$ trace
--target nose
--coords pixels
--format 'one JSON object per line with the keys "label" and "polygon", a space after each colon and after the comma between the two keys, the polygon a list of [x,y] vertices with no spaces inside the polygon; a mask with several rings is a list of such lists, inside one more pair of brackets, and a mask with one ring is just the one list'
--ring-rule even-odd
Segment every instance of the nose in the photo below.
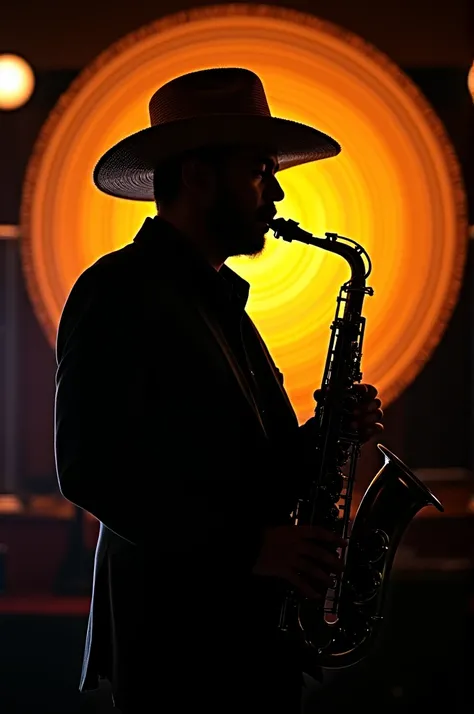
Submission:
{"label": "nose", "polygon": [[285,194],[278,180],[274,174],[271,180],[267,185],[266,198],[269,202],[277,202],[283,200]]}
{"label": "nose", "polygon": [[275,177],[274,176],[274,180],[276,195],[274,198],[274,201],[280,201],[284,199],[285,195],[285,194],[277,178]]}

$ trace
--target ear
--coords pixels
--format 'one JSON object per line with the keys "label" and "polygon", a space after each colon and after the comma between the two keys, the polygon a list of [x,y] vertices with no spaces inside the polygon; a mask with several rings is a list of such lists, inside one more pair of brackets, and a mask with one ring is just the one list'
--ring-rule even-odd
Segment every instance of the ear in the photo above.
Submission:
{"label": "ear", "polygon": [[210,165],[195,157],[191,157],[183,161],[181,172],[182,182],[186,189],[192,193],[200,195],[214,189],[215,183],[215,175]]}

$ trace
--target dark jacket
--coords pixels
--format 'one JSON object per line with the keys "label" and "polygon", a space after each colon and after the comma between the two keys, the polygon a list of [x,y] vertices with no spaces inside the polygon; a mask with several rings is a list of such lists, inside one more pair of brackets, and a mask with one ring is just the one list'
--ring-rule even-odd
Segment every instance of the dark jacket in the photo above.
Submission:
{"label": "dark jacket", "polygon": [[147,219],[132,243],[99,259],[78,278],[67,300],[60,321],[57,340],[56,459],[60,490],[66,498],[94,515],[101,523],[95,562],[92,601],[80,689],[95,688],[99,675],[110,679],[120,694],[154,657],[170,663],[164,681],[180,661],[202,651],[198,642],[207,641],[207,665],[217,669],[222,659],[254,657],[255,662],[276,654],[273,632],[283,584],[251,575],[265,525],[287,522],[296,495],[299,470],[298,441],[301,429],[283,386],[283,379],[245,308],[249,285],[226,266],[215,272],[162,218]]}

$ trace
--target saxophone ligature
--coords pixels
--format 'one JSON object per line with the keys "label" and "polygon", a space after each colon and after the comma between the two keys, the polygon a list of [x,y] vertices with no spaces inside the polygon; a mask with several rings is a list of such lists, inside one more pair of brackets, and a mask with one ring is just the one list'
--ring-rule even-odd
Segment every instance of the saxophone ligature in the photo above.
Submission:
{"label": "saxophone ligature", "polygon": [[384,464],[373,479],[362,498],[352,523],[350,517],[357,461],[360,455],[361,443],[357,433],[350,429],[350,414],[357,400],[353,385],[362,380],[361,361],[365,322],[362,312],[365,295],[373,296],[373,289],[365,284],[371,270],[370,257],[362,246],[351,239],[334,233],[326,233],[323,239],[301,229],[296,221],[279,218],[271,221],[270,227],[276,238],[308,244],[339,255],[347,261],[351,272],[350,279],[341,286],[331,333],[319,399],[315,411],[318,433],[314,443],[315,469],[309,478],[305,492],[299,495],[290,519],[294,525],[319,525],[340,535],[349,543],[341,554],[344,565],[343,574],[336,576],[323,604],[300,596],[294,589],[288,588],[281,605],[278,629],[309,651],[314,666],[332,669],[352,666],[365,657],[375,642],[383,617],[383,609],[393,562],[399,542],[411,521],[420,510],[431,504],[442,513],[443,507],[436,497],[399,458],[383,445],[377,444],[384,458]]}

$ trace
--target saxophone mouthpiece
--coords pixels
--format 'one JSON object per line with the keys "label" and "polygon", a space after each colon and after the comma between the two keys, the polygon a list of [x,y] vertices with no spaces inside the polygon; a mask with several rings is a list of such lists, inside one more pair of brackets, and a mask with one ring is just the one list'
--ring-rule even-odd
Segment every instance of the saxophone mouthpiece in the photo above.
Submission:
{"label": "saxophone mouthpiece", "polygon": [[288,242],[292,242],[293,238],[292,231],[299,225],[294,221],[288,220],[281,218],[274,218],[268,221],[269,228],[274,232],[275,238],[282,238]]}

